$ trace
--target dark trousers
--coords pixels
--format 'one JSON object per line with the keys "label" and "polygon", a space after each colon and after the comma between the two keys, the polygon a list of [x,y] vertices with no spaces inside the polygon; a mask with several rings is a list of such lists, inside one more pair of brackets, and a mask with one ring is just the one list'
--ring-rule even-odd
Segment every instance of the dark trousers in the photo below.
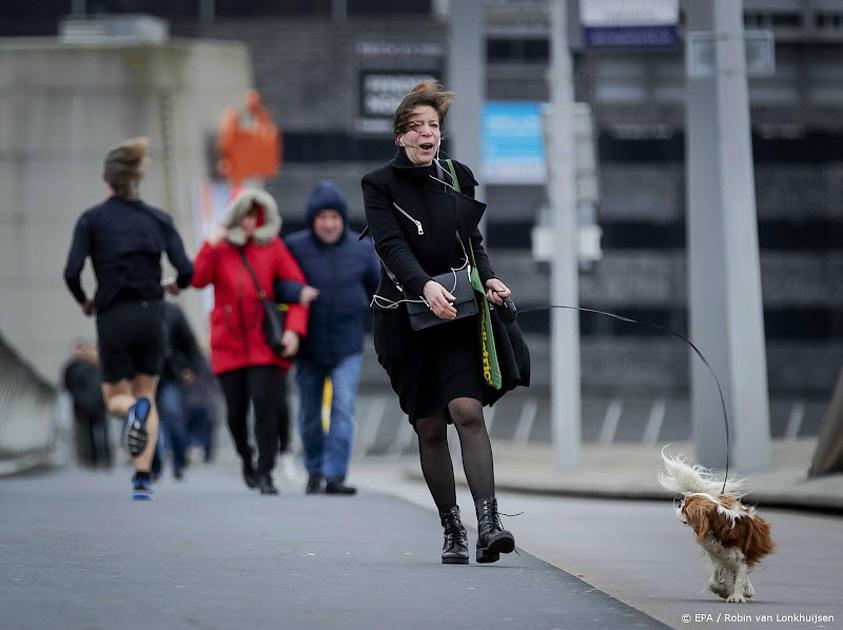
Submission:
{"label": "dark trousers", "polygon": [[287,398],[287,383],[286,374],[282,374],[280,380],[278,412],[277,415],[278,423],[279,452],[283,454],[288,450],[290,443],[290,417],[289,406]]}
{"label": "dark trousers", "polygon": [[79,461],[85,465],[110,467],[112,464],[107,419],[104,413],[87,413],[78,409],[75,413],[76,423],[77,453],[79,457]]}
{"label": "dark trousers", "polygon": [[238,453],[244,461],[252,462],[252,449],[249,443],[247,419],[250,401],[254,407],[255,423],[254,431],[258,449],[258,475],[268,475],[273,470],[278,450],[278,401],[281,388],[281,370],[276,366],[253,366],[219,374],[218,378],[226,401],[228,425]]}

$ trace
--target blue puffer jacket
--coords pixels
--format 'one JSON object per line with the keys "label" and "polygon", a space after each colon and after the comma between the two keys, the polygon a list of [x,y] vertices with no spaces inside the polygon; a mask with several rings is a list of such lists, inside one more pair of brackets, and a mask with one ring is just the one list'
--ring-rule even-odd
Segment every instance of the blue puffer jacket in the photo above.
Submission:
{"label": "blue puffer jacket", "polygon": [[[303,340],[298,357],[332,367],[348,356],[362,351],[363,337],[363,319],[367,313],[366,308],[377,287],[380,277],[380,266],[370,239],[358,240],[358,234],[348,228],[347,204],[339,189],[333,182],[323,181],[315,187],[309,200],[306,217],[309,228],[289,235],[283,240],[297,261],[309,284],[321,291],[318,299],[311,304],[307,337]],[[320,211],[329,208],[337,210],[343,218],[345,229],[339,240],[331,246],[320,241],[313,231],[314,218]]]}

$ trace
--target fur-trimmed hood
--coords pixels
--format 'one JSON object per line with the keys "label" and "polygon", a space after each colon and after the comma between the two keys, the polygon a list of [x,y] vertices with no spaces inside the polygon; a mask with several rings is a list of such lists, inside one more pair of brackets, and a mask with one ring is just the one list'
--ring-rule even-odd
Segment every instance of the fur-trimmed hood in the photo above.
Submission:
{"label": "fur-trimmed hood", "polygon": [[259,206],[258,226],[252,239],[258,244],[264,245],[272,241],[280,232],[282,221],[276,202],[270,194],[263,190],[251,188],[242,191],[230,202],[221,225],[227,230],[226,239],[231,243],[238,246],[245,245],[246,239],[240,224],[242,220],[251,210],[254,204]]}

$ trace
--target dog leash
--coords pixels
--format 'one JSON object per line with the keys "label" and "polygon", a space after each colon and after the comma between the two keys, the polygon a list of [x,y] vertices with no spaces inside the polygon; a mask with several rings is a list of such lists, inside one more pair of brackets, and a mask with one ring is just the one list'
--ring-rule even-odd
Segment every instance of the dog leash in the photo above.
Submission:
{"label": "dog leash", "polygon": [[[724,494],[729,473],[730,453],[730,433],[727,408],[721,384],[715,372],[699,348],[689,339],[680,333],[669,328],[648,322],[641,321],[613,313],[589,308],[550,304],[522,310],[514,311],[518,314],[547,311],[554,309],[567,310],[573,310],[607,316],[623,322],[645,326],[659,331],[668,333],[684,341],[696,354],[708,370],[716,384],[720,400],[724,420],[726,451],[725,467],[722,493]],[[511,315],[511,322],[516,318]]]}

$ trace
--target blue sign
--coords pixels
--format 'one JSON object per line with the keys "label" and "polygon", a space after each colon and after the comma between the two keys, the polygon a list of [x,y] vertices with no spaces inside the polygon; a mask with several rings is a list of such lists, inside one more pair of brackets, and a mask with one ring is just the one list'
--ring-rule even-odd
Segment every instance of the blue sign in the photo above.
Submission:
{"label": "blue sign", "polygon": [[583,27],[586,47],[642,46],[647,47],[676,46],[678,41],[676,27],[672,25],[651,25],[653,26],[607,27]]}
{"label": "blue sign", "polygon": [[483,174],[487,184],[545,184],[546,177],[545,153],[541,109],[543,104],[539,102],[486,102],[483,110],[482,133],[483,140],[482,151]]}

